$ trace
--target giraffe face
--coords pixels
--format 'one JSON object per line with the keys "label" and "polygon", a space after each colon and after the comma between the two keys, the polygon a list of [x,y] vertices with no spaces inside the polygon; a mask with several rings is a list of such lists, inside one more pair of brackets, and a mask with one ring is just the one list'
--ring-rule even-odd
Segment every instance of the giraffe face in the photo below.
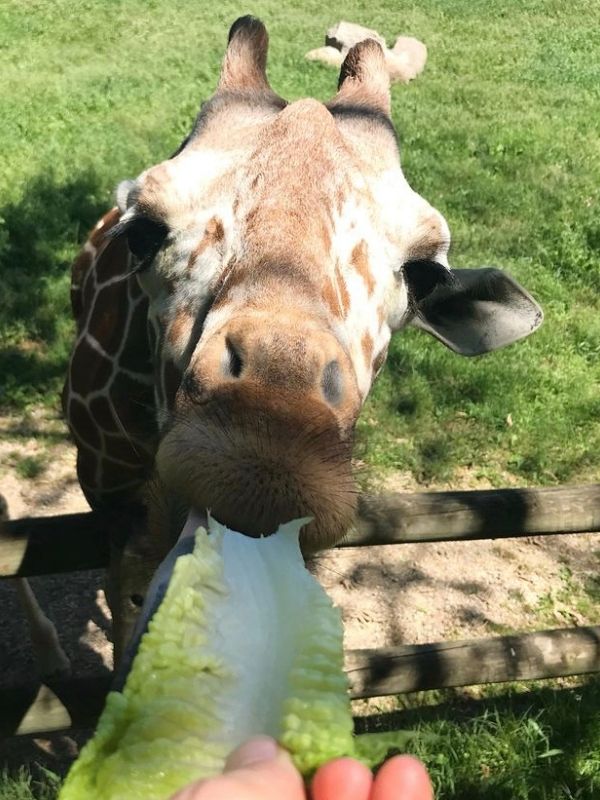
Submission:
{"label": "giraffe face", "polygon": [[[446,264],[450,233],[443,217],[410,188],[402,172],[395,133],[390,120],[387,74],[380,46],[366,41],[351,50],[342,69],[341,88],[330,104],[305,99],[288,105],[271,91],[265,76],[266,32],[261,24],[247,17],[233,26],[217,93],[202,109],[189,138],[176,155],[119,188],[122,215],[116,234],[125,236],[137,264],[138,279],[149,300],[149,321],[154,347],[161,440],[156,464],[163,483],[192,506],[210,509],[220,521],[251,534],[267,533],[289,519],[308,515],[314,519],[303,534],[306,551],[330,544],[344,534],[354,515],[355,492],[350,469],[352,433],[360,408],[384,359],[391,333],[413,320],[459,352],[480,352],[498,345],[506,319],[463,331],[461,307],[474,307],[471,316],[482,325],[481,297],[470,285],[468,298],[456,297],[457,280]],[[525,335],[511,317],[513,339]]]}
{"label": "giraffe face", "polygon": [[[166,483],[184,493],[191,504],[209,506],[218,518],[252,533],[267,532],[286,519],[309,514],[320,518],[308,535],[317,542],[341,536],[351,520],[355,500],[350,468],[351,435],[361,405],[371,383],[376,357],[387,345],[389,334],[383,313],[384,287],[371,276],[370,256],[382,252],[376,222],[370,219],[368,188],[352,174],[353,161],[329,111],[311,100],[281,112],[264,137],[266,143],[240,159],[188,145],[178,156],[146,172],[129,191],[130,202],[124,218],[130,247],[141,263],[138,279],[150,299],[150,317],[159,331],[157,359],[163,379],[163,440],[157,462]],[[215,487],[235,487],[236,503],[227,495],[215,497]],[[255,508],[257,494],[264,510],[249,520],[244,508]],[[195,469],[182,468],[181,453],[188,452]],[[303,156],[288,157],[301,136]],[[344,157],[336,171],[333,158],[338,150]],[[216,463],[213,455],[216,441],[220,451]],[[299,198],[298,185],[307,187]]]}

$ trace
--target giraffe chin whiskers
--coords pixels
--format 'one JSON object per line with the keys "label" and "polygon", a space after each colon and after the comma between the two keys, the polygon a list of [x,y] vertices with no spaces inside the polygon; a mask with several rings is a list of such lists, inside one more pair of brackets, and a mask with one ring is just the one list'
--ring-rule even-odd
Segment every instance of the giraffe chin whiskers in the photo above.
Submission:
{"label": "giraffe chin whiskers", "polygon": [[250,401],[247,392],[241,397],[234,389],[197,406],[178,410],[162,440],[157,457],[157,467],[160,478],[167,490],[176,491],[192,508],[209,509],[215,519],[250,536],[267,535],[273,532],[280,524],[299,517],[309,516],[314,520],[302,531],[301,544],[304,552],[309,553],[332,545],[343,537],[354,520],[357,494],[351,471],[351,437],[340,429],[334,415],[319,401],[300,402],[284,396]]}

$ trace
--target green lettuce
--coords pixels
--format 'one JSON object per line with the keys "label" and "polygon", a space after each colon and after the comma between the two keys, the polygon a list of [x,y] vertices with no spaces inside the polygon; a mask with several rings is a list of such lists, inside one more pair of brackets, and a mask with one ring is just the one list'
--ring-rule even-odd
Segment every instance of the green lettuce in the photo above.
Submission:
{"label": "green lettuce", "polygon": [[398,746],[399,734],[354,737],[347,679],[343,670],[343,637],[341,617],[318,582],[306,571],[298,542],[304,519],[283,525],[275,535],[258,539],[242,536],[211,520],[208,533],[201,527],[196,533],[193,551],[176,559],[165,596],[147,626],[122,692],[110,692],[94,737],[86,744],[70,772],[59,796],[60,800],[163,800],[191,781],[219,774],[230,751],[255,734],[269,734],[288,749],[301,772],[308,777],[321,764],[337,756],[354,756],[370,764],[382,761],[391,746]]}

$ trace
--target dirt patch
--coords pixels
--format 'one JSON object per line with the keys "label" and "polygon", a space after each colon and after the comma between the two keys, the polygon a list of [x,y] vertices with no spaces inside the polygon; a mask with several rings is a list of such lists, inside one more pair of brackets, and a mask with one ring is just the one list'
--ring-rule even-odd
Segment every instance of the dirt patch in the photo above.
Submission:
{"label": "dirt patch", "polygon": [[[69,439],[65,424],[55,411],[45,408],[37,408],[22,416],[0,415],[0,492],[7,500],[10,517],[41,516],[84,511],[89,508],[76,479],[76,452]],[[74,674],[109,672],[112,668],[112,646],[110,642],[110,616],[103,592],[104,576],[102,569],[65,575],[52,575],[30,579],[30,584],[40,605],[58,629],[62,647],[70,660]],[[23,683],[25,676],[36,677],[38,670],[24,615],[16,594],[15,581],[0,581],[0,607],[2,611],[2,634],[0,642],[0,660],[3,685]],[[0,768],[5,765],[13,767],[23,763],[37,762],[60,771],[71,761],[81,737],[70,737],[56,734],[50,737],[20,737],[1,744]]]}
{"label": "dirt patch", "polygon": [[[600,565],[600,534],[561,535],[516,539],[414,544],[332,550],[315,558],[315,572],[344,615],[346,649],[369,648],[457,639],[465,639],[551,627],[600,623],[600,586],[597,582]],[[426,488],[433,490],[493,489],[489,482],[462,469],[451,486],[444,483]],[[389,492],[423,490],[409,473],[399,473],[384,480],[380,489]],[[507,474],[505,486],[514,485],[514,477]]]}
{"label": "dirt patch", "polygon": [[[557,536],[501,542],[492,541],[437,543],[368,548],[350,548],[321,555],[316,562],[316,573],[336,604],[342,608],[346,648],[369,648],[455,639],[476,638],[500,633],[531,630],[546,626],[598,624],[600,614],[591,601],[586,609],[584,585],[593,582],[598,573],[600,540],[598,533],[576,536]],[[581,603],[569,607],[567,593],[581,596]]]}
{"label": "dirt patch", "polygon": [[21,416],[0,415],[0,491],[7,500],[11,517],[38,516],[83,511],[89,508],[80,490],[76,475],[76,451],[69,439],[65,423],[55,411],[41,406]]}
{"label": "dirt patch", "polygon": [[[343,612],[346,648],[366,648],[488,636],[500,633],[600,623],[597,579],[600,563],[600,534],[528,538],[519,540],[442,543],[334,550],[320,555],[313,564],[316,574]],[[23,418],[0,416],[0,492],[6,496],[12,517],[81,511],[88,508],[75,478],[75,453],[60,417],[46,409],[37,409]],[[111,669],[110,618],[103,592],[103,572],[94,572],[37,578],[31,583],[41,604],[60,630],[61,641],[77,674]],[[17,602],[12,581],[0,582],[0,603],[3,610],[2,659],[3,683],[21,680],[36,669],[22,614]],[[11,743],[4,749],[4,762],[13,764],[37,759],[58,769],[70,760],[78,742],[62,735]],[[401,472],[385,482],[383,488],[389,491],[418,489],[411,475]],[[487,484],[464,471],[451,488],[488,488]]]}

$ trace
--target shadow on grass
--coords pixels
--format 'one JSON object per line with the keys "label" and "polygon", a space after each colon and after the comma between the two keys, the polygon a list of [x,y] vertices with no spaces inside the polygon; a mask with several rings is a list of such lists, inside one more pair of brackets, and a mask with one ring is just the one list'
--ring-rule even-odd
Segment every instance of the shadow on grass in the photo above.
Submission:
{"label": "shadow on grass", "polygon": [[57,179],[51,173],[32,179],[20,200],[7,204],[0,209],[0,341],[2,345],[0,352],[0,404],[20,407],[26,402],[43,399],[51,391],[53,400],[65,372],[71,338],[69,292],[70,264],[77,251],[77,244],[84,239],[89,229],[110,204],[110,195],[100,178],[90,170],[66,181]]}
{"label": "shadow on grass", "polygon": [[27,414],[17,417],[9,417],[5,423],[0,425],[0,441],[13,440],[25,442],[31,439],[37,440],[52,445],[61,444],[70,441],[70,437],[61,415],[59,412],[51,412],[52,416],[49,422],[47,418],[33,419]]}
{"label": "shadow on grass", "polygon": [[355,725],[358,733],[411,729],[434,735],[416,742],[413,751],[426,762],[438,787],[437,797],[458,799],[512,800],[516,797],[539,798],[596,798],[600,795],[600,680],[596,675],[581,686],[566,689],[540,688],[525,693],[510,691],[501,696],[476,700],[456,697],[439,705],[411,708],[397,712],[358,718]]}

